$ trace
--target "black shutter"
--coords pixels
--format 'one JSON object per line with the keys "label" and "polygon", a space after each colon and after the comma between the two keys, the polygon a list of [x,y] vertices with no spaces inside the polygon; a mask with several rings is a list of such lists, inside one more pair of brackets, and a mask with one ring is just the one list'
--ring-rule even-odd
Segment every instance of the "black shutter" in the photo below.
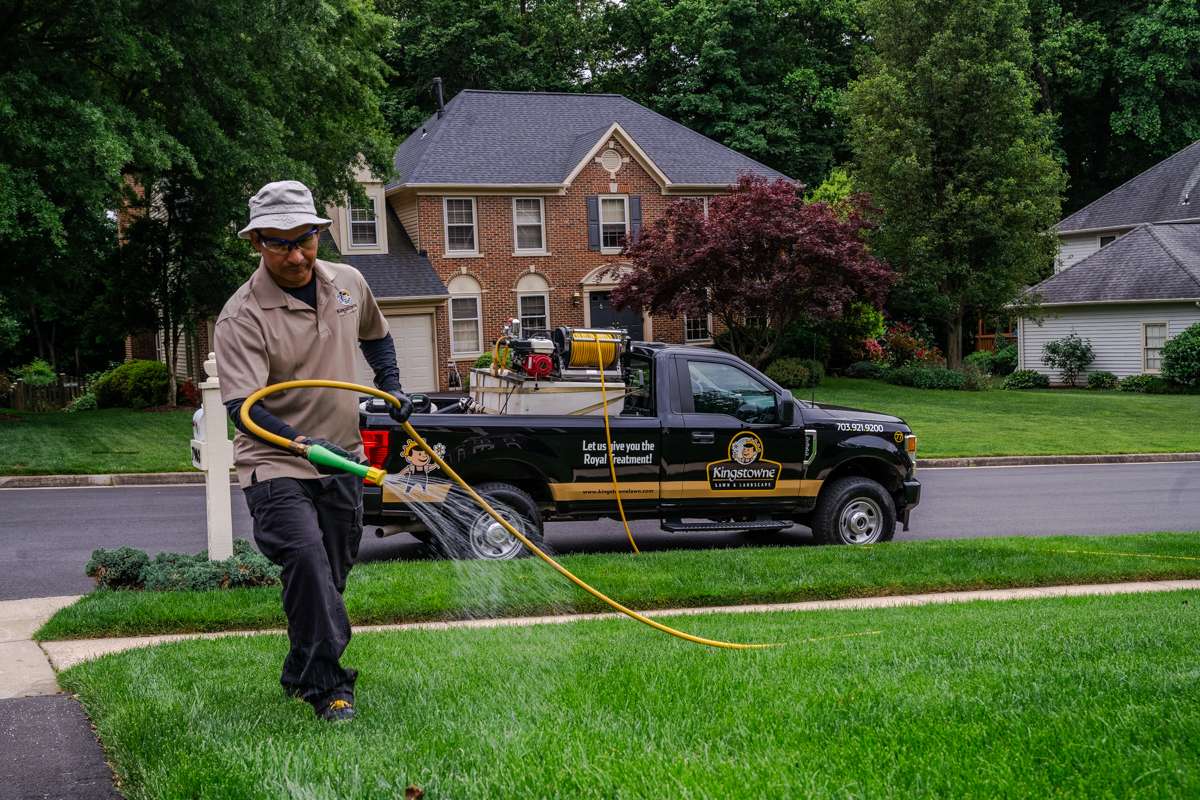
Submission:
{"label": "black shutter", "polygon": [[632,196],[629,198],[630,210],[630,240],[633,241],[639,236],[642,225],[642,213],[640,196]]}
{"label": "black shutter", "polygon": [[587,208],[588,246],[589,250],[600,251],[601,240],[600,229],[599,200],[598,196],[586,196]]}

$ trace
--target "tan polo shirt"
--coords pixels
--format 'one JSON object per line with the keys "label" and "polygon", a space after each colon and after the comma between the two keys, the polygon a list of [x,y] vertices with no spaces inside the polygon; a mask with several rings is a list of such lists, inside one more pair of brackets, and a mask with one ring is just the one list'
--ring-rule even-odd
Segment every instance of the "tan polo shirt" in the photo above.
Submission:
{"label": "tan polo shirt", "polygon": [[[360,382],[356,370],[358,341],[382,338],[388,331],[387,322],[361,273],[349,265],[316,260],[314,270],[317,283],[317,306],[315,310],[281,289],[263,265],[227,301],[215,324],[215,351],[223,402],[245,397],[265,386],[288,380],[321,379]],[[264,408],[306,436],[326,439],[360,456],[363,451],[358,425],[358,396],[352,391],[306,387],[273,394],[262,401]],[[241,487],[250,485],[252,472],[259,481],[279,477],[320,478],[316,468],[303,459],[237,431],[234,441],[234,458]]]}

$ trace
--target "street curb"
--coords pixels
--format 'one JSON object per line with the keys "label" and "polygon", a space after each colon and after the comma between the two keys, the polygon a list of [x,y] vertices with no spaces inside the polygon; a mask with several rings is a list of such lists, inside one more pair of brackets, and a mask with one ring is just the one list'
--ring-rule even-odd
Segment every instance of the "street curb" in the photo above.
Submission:
{"label": "street curb", "polygon": [[[1038,456],[998,456],[918,459],[917,468],[949,468],[1015,466],[1046,466],[1084,464],[1165,463],[1200,461],[1200,452],[1177,453]],[[0,476],[0,489],[108,487],[113,486],[142,486],[184,484],[203,484],[206,478],[202,471],[188,472],[140,473],[81,475]],[[231,472],[231,482],[237,480]]]}
{"label": "street curb", "polygon": [[985,467],[1004,466],[1046,466],[1080,464],[1168,463],[1200,461],[1200,452],[1176,453],[1093,455],[1025,456],[971,457],[918,459],[917,468]]}

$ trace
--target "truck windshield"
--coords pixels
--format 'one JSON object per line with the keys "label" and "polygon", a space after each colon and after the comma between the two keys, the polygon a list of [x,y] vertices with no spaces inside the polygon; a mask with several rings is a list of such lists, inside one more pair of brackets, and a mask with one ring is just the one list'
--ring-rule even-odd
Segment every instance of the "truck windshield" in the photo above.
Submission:
{"label": "truck windshield", "polygon": [[776,395],[771,389],[737,367],[728,364],[700,361],[688,361],[688,367],[695,413],[725,414],[750,423],[774,423],[778,420]]}

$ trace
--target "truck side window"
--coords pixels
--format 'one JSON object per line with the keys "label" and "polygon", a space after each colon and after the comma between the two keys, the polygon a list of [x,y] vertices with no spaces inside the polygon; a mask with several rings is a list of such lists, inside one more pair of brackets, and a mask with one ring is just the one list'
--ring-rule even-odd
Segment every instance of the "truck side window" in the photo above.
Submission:
{"label": "truck side window", "polygon": [[654,391],[654,386],[651,360],[640,356],[630,355],[626,376],[624,405],[622,411],[623,415],[638,416],[655,416]]}
{"label": "truck side window", "polygon": [[749,423],[774,423],[778,420],[776,395],[771,389],[737,367],[727,364],[702,361],[688,361],[688,367],[695,413],[725,414]]}

